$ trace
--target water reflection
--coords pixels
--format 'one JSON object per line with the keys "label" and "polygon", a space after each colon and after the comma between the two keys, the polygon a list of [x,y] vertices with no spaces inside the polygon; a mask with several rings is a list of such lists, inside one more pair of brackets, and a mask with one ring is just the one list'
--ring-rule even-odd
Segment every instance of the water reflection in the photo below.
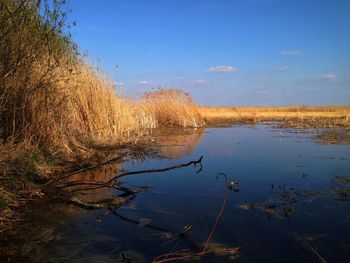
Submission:
{"label": "water reflection", "polygon": [[[222,205],[227,184],[217,174],[226,173],[229,182],[239,183],[239,192],[233,191],[228,192],[223,216],[218,220],[217,227],[210,243],[213,253],[207,257],[199,257],[197,262],[227,262],[232,259],[241,262],[310,262],[316,261],[348,262],[350,223],[350,163],[344,160],[350,156],[350,146],[343,144],[320,144],[313,141],[314,131],[295,134],[284,130],[274,130],[267,126],[258,126],[254,128],[238,127],[190,131],[165,131],[154,136],[153,141],[160,146],[160,155],[169,159],[148,158],[143,162],[130,162],[108,166],[100,170],[77,175],[67,181],[86,180],[108,182],[117,172],[159,168],[195,160],[203,154],[203,172],[196,174],[197,169],[190,167],[158,173],[137,174],[123,177],[118,183],[128,188],[137,189],[137,193],[128,195],[120,191],[104,188],[78,194],[82,201],[89,202],[120,196],[127,197],[127,201],[121,208],[110,204],[106,208],[88,211],[69,204],[52,203],[33,209],[33,215],[22,230],[31,227],[31,242],[13,243],[22,249],[23,258],[36,262],[150,262],[159,255],[181,250],[200,252],[215,222]],[[241,246],[238,260],[222,253]],[[275,135],[282,132],[288,135],[280,138]]]}
{"label": "water reflection", "polygon": [[163,131],[161,135],[153,137],[156,143],[159,148],[159,154],[162,156],[173,159],[178,159],[185,156],[190,156],[193,152],[195,148],[201,140],[203,136],[204,132],[204,128],[198,128],[192,129],[186,128],[188,129],[174,130],[167,130]]}
{"label": "water reflection", "polygon": [[[60,183],[66,183],[84,181],[89,181],[94,182],[94,181],[107,183],[110,180],[118,173],[121,166],[121,163],[116,163],[107,165],[95,170],[79,173],[65,179]],[[81,200],[85,202],[89,202],[99,200],[111,198],[113,195],[113,189],[107,187],[103,188],[100,188],[92,190],[80,190],[83,188],[90,188],[88,187],[83,187],[79,185],[67,188],[66,190],[71,191],[76,191],[74,195]]]}
{"label": "water reflection", "polygon": [[[200,128],[195,128],[193,129],[187,128],[185,129],[176,129],[169,130],[167,129],[163,130],[152,137],[152,141],[154,141],[157,153],[157,156],[163,158],[178,159],[182,157],[191,155],[196,146],[200,141],[203,136],[204,129]],[[63,185],[69,185],[69,183],[80,182],[94,182],[107,183],[118,174],[126,173],[126,171],[119,162],[112,164],[106,165],[100,168],[76,174],[67,178],[62,181]],[[83,202],[91,202],[99,200],[112,198],[115,193],[112,188],[106,187],[102,187],[100,188],[92,186],[86,186],[76,185],[71,187],[67,187],[68,191],[76,193],[73,196]],[[143,185],[139,186],[138,190],[146,190],[147,186]],[[135,154],[141,156],[145,153],[140,152],[140,153]],[[126,187],[124,193],[128,190]],[[144,161],[141,157],[140,161]],[[124,189],[121,185],[120,187]]]}

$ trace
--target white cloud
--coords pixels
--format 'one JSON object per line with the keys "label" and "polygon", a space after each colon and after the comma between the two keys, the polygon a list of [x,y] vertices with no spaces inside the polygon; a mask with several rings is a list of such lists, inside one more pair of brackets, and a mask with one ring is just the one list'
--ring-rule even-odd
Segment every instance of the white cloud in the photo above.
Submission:
{"label": "white cloud", "polygon": [[207,71],[207,72],[214,73],[233,73],[238,71],[238,68],[232,66],[220,65],[218,66],[210,67]]}
{"label": "white cloud", "polygon": [[332,81],[335,81],[337,78],[336,74],[332,73],[328,74],[326,74],[321,77],[321,79]]}
{"label": "white cloud", "polygon": [[124,82],[118,82],[117,81],[113,82],[114,85],[118,87],[120,87],[125,86]]}
{"label": "white cloud", "polygon": [[178,76],[177,81],[184,84],[195,85],[204,85],[208,83],[208,81],[207,80],[199,79],[187,79],[183,77],[179,77]]}
{"label": "white cloud", "polygon": [[281,66],[283,67],[279,67],[275,69],[276,71],[285,72],[290,71],[299,70],[299,67]]}
{"label": "white cloud", "polygon": [[140,85],[153,85],[154,83],[150,81],[146,80],[143,80],[139,81],[135,84]]}
{"label": "white cloud", "polygon": [[280,51],[280,54],[285,56],[289,56],[296,57],[304,55],[302,54],[304,53],[300,50],[282,50],[284,51]]}
{"label": "white cloud", "polygon": [[208,81],[201,79],[198,79],[194,80],[189,80],[188,83],[191,84],[198,84],[199,85],[208,83],[206,82]]}

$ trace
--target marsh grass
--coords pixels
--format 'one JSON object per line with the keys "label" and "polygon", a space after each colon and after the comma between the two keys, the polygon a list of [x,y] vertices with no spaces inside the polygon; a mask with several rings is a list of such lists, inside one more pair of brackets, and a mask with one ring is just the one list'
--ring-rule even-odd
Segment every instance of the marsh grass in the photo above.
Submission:
{"label": "marsh grass", "polygon": [[3,143],[13,147],[34,149],[44,155],[64,160],[74,160],[91,159],[96,155],[101,154],[101,148],[134,142],[144,129],[164,125],[197,126],[201,124],[201,118],[194,103],[188,94],[177,90],[165,89],[143,95],[143,104],[137,103],[117,93],[117,88],[104,72],[86,62],[80,55],[78,48],[71,40],[70,35],[67,31],[65,0],[54,1],[52,5],[47,1],[5,0],[0,0],[1,43],[0,50],[0,133]]}
{"label": "marsh grass", "polygon": [[146,110],[148,112],[153,116],[156,121],[158,126],[170,126],[193,127],[199,127],[204,125],[204,120],[198,110],[198,108],[189,93],[176,89],[157,89],[153,91],[146,93],[142,96],[142,103]]}
{"label": "marsh grass", "polygon": [[198,108],[200,113],[208,124],[213,124],[222,122],[241,123],[273,122],[282,122],[281,127],[304,128],[320,128],[343,127],[348,127],[350,124],[350,106],[295,106],[273,107],[205,107],[203,106]]}
{"label": "marsh grass", "polygon": [[283,121],[312,126],[316,125],[331,126],[349,126],[350,118],[350,107],[233,107],[229,108],[211,107],[198,107],[188,93],[177,89],[161,88],[144,94],[139,102],[121,95],[111,79],[102,71],[87,62],[67,33],[65,0],[48,1],[8,0],[0,0],[0,196],[3,208],[5,203],[11,206],[14,192],[26,197],[34,197],[41,196],[41,192],[37,185],[58,173],[63,173],[78,164],[82,166],[111,158],[113,154],[118,156],[118,149],[123,146],[133,147],[148,129],[167,126],[199,127],[207,123],[234,122]]}
{"label": "marsh grass", "polygon": [[[203,121],[194,103],[189,94],[176,90],[166,89],[146,94],[140,103],[121,95],[111,79],[102,71],[88,63],[71,39],[66,22],[67,8],[65,0],[50,1],[46,0],[0,0],[0,201],[0,219],[5,206],[15,209],[18,198],[30,199],[42,196],[41,184],[53,176],[111,159],[119,154],[120,147],[133,147],[148,129],[167,125],[186,126],[195,126],[202,125]],[[11,201],[15,192],[17,201]],[[0,232],[2,224],[0,220]]]}

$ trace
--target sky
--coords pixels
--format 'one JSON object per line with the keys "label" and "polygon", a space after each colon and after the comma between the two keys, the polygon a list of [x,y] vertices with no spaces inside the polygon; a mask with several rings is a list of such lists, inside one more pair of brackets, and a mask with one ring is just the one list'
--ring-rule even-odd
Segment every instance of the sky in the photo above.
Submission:
{"label": "sky", "polygon": [[70,17],[78,22],[72,31],[73,39],[88,56],[89,61],[104,69],[117,85],[117,91],[129,95],[140,94],[158,87],[169,87],[182,89],[189,92],[199,105],[216,105],[220,106],[237,105],[302,105],[350,104],[350,0],[344,0],[170,0],[70,0],[69,5],[72,10]]}

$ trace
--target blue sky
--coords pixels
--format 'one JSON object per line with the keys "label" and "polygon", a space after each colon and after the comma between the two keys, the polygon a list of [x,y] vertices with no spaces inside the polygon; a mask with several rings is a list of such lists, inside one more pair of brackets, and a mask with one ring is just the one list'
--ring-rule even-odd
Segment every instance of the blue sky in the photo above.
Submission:
{"label": "blue sky", "polygon": [[70,0],[69,4],[73,11],[71,17],[77,21],[77,25],[72,31],[74,39],[83,51],[87,51],[89,60],[99,64],[117,83],[119,91],[128,94],[139,94],[158,86],[176,87],[190,92],[199,105],[241,105],[350,104],[350,1],[300,0],[231,0],[122,0]]}

